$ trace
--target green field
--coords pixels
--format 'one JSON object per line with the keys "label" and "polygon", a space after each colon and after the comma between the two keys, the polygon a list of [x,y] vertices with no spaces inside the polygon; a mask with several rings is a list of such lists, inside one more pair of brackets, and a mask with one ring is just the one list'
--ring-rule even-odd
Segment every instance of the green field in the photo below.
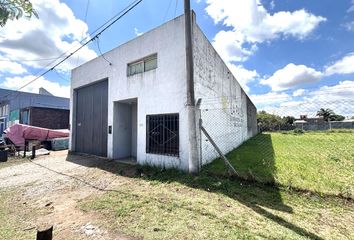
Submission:
{"label": "green field", "polygon": [[[95,212],[101,215],[101,224],[108,229],[139,238],[150,239],[326,239],[354,239],[353,224],[354,206],[352,198],[328,195],[344,193],[351,196],[350,184],[353,164],[352,134],[344,133],[307,133],[303,135],[273,133],[271,134],[261,134],[250,140],[228,156],[244,178],[253,181],[227,178],[225,168],[219,159],[208,166],[197,177],[172,170],[164,171],[151,168],[143,168],[128,176],[130,180],[113,190],[100,196],[89,197],[78,204],[83,211]],[[127,176],[124,172],[134,172],[121,165],[114,165],[106,169],[120,176]],[[295,188],[307,189],[312,191],[299,191]]]}
{"label": "green field", "polygon": [[[312,191],[324,194],[328,194],[341,195],[347,197],[353,197],[354,177],[354,131],[345,131],[343,132],[307,132],[303,134],[295,134],[291,132],[279,133],[264,133],[260,134],[246,142],[237,149],[228,154],[227,156],[242,178],[265,183],[275,183],[282,186],[299,189]],[[206,167],[205,171],[216,174],[226,175],[225,167],[222,161],[219,159]]]}

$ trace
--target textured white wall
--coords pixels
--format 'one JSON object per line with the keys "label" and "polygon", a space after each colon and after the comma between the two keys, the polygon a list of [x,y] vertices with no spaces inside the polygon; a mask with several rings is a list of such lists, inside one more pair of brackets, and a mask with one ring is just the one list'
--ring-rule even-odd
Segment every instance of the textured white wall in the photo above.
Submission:
{"label": "textured white wall", "polygon": [[[146,164],[168,168],[176,168],[188,171],[189,167],[188,155],[188,132],[186,102],[186,81],[184,17],[181,16],[128,42],[105,54],[105,58],[112,62],[111,67],[101,56],[77,68],[72,71],[71,100],[70,106],[71,112],[71,124],[76,121],[73,112],[73,104],[75,100],[74,89],[108,78],[109,87],[108,94],[108,125],[112,125],[114,130],[115,124],[113,118],[114,102],[129,99],[137,98],[137,161],[141,164]],[[247,114],[253,118],[248,120],[256,129],[255,116],[255,107],[248,99],[244,92],[225,64],[196,24],[194,19],[193,29],[195,92],[196,99],[202,98],[201,114],[204,126],[225,154],[256,133],[248,130],[247,123]],[[180,139],[180,157],[171,157],[146,153],[146,114],[179,113]],[[158,69],[128,77],[126,76],[127,64],[154,53],[158,54]],[[200,144],[203,165],[218,156],[210,143],[205,138],[202,133]],[[112,134],[107,134],[108,143],[107,150],[109,159],[113,157],[114,147]],[[75,151],[75,143],[71,140],[70,149]],[[72,131],[72,138],[75,133]]]}
{"label": "textured white wall", "polygon": [[[197,25],[194,25],[194,63],[195,91],[196,99],[202,98],[201,107],[201,116],[204,126],[223,153],[228,153],[249,138],[257,133],[253,131],[248,131],[247,124],[247,102],[249,109],[255,109],[253,103],[247,100],[247,96],[231,72]],[[202,164],[207,164],[217,157],[219,157],[214,148],[202,133],[201,135],[201,154]],[[255,119],[256,111],[249,111],[249,117]],[[252,125],[252,129],[256,129],[256,121],[249,121]]]}
{"label": "textured white wall", "polygon": [[[105,58],[112,62],[111,67],[101,56],[77,68],[72,71],[72,78],[71,93],[73,97],[73,89],[86,85],[108,77],[109,86],[108,95],[108,125],[115,127],[113,116],[114,102],[128,99],[137,98],[137,105],[138,109],[137,116],[138,125],[137,130],[137,161],[141,164],[149,164],[168,168],[172,167],[181,169],[188,170],[188,147],[187,116],[185,107],[186,99],[186,84],[184,28],[184,17],[179,17],[120,46],[105,54]],[[178,158],[145,153],[146,147],[146,115],[151,114],[161,114],[163,113],[179,113],[180,125],[180,155]],[[158,65],[157,69],[140,74],[127,77],[127,64],[155,53],[157,53],[158,59]],[[108,143],[107,150],[109,159],[113,156],[113,139],[112,134],[108,134]],[[75,150],[74,144],[71,144],[71,149]],[[71,110],[73,110],[73,101],[71,101]],[[73,119],[74,115],[70,117]]]}

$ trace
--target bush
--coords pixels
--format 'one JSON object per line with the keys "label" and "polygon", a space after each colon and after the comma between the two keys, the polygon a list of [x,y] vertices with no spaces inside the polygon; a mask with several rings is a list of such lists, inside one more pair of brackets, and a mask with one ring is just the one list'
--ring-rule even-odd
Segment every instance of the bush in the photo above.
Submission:
{"label": "bush", "polygon": [[304,130],[297,128],[293,130],[293,133],[296,134],[303,134],[306,132]]}

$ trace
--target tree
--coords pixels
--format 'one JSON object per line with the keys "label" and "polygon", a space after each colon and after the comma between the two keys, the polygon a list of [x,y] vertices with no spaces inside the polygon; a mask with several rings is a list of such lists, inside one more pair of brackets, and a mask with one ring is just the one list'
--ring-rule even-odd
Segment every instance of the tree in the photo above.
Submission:
{"label": "tree", "polygon": [[330,116],[335,115],[333,111],[334,110],[332,110],[328,108],[326,109],[322,108],[317,112],[316,116],[324,117],[322,118],[326,121],[329,121],[330,120]]}
{"label": "tree", "polygon": [[329,117],[330,121],[342,121],[346,118],[344,116],[336,114],[334,114]]}
{"label": "tree", "polygon": [[261,111],[257,113],[257,121],[261,131],[270,131],[279,130],[279,129],[283,122],[280,116],[272,114],[270,114],[265,111]]}
{"label": "tree", "polygon": [[28,0],[0,0],[0,26],[3,27],[5,26],[8,20],[12,20],[21,18],[22,17],[31,18],[33,15],[38,18],[38,14],[37,13],[33,8],[32,3]]}
{"label": "tree", "polygon": [[295,117],[291,116],[285,116],[287,117],[283,117],[283,119],[282,119],[284,123],[284,124],[288,125],[292,125],[294,123],[295,119]]}

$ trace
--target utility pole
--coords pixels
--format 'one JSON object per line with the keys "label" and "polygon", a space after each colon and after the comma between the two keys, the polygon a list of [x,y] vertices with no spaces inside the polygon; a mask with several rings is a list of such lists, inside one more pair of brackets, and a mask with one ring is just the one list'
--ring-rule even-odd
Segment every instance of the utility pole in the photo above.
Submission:
{"label": "utility pole", "polygon": [[185,30],[186,54],[186,73],[187,91],[187,107],[188,119],[189,141],[189,173],[195,173],[199,172],[200,165],[199,162],[198,150],[197,135],[196,131],[197,131],[195,102],[194,87],[193,49],[192,32],[191,11],[190,4],[190,0],[184,0]]}

